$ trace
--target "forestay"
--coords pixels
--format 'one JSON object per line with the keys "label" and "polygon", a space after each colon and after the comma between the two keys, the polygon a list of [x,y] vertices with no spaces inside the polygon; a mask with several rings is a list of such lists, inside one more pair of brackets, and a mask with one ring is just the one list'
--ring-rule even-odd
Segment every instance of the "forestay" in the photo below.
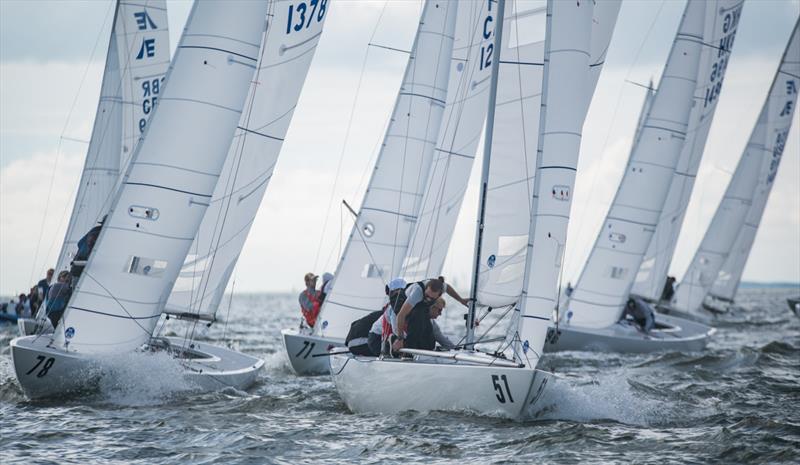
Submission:
{"label": "forestay", "polygon": [[[777,171],[792,123],[792,117],[797,104],[798,86],[800,79],[800,39],[797,23],[756,124],[731,180],[697,251],[671,302],[671,307],[690,312],[697,312],[715,281],[721,278],[738,283]],[[724,269],[723,264],[732,257],[732,264],[740,265],[737,270]]]}
{"label": "forestay", "polygon": [[416,223],[444,112],[457,12],[457,2],[426,1],[423,7],[421,19],[389,125],[359,213],[336,272],[333,290],[326,300],[314,330],[317,335],[344,338],[352,321],[370,312],[380,309],[385,301],[384,284],[400,271],[413,229]]}
{"label": "forestay", "polygon": [[166,311],[170,313],[189,314],[204,320],[213,320],[231,275],[269,183],[320,37],[330,4],[328,0],[313,2],[316,11],[301,24],[295,10],[297,5],[295,0],[281,0],[270,3],[269,23],[261,48],[260,60],[252,82],[242,115],[212,199],[167,303]]}
{"label": "forestay", "polygon": [[[539,139],[547,8],[545,2],[509,2],[505,17],[491,151],[493,156],[490,167],[486,202],[478,294],[480,304],[493,306],[510,305],[518,301],[522,291],[533,195],[537,148]],[[586,34],[591,34],[588,91],[585,95],[587,107],[602,68],[621,2],[601,2],[590,9],[591,24]]]}
{"label": "forestay", "polygon": [[490,1],[460,3],[459,7],[445,110],[433,161],[430,169],[416,226],[413,231],[400,275],[410,282],[438,276],[442,269],[460,210],[488,109],[488,93],[491,71],[491,60],[495,48],[493,31],[494,27],[496,4]]}
{"label": "forestay", "polygon": [[267,1],[206,1],[194,5],[176,53],[154,120],[147,127],[145,137],[130,162],[122,184],[116,194],[107,220],[86,268],[80,278],[61,324],[66,329],[55,333],[68,348],[90,352],[125,351],[135,349],[148,340],[162,310],[211,198],[238,122],[257,59],[267,11]]}
{"label": "forestay", "polygon": [[[159,91],[161,82],[169,64],[169,43],[165,0],[149,0],[145,6],[127,1],[119,1],[115,14],[109,44],[98,106],[86,157],[71,216],[57,262],[56,271],[67,270],[77,250],[77,241],[107,213],[114,190],[118,183],[126,162],[126,153],[132,152],[140,138],[138,128],[134,133],[128,125],[123,125],[123,121],[131,120],[134,114],[140,114],[141,126],[145,126]],[[137,48],[135,42],[142,47]]]}
{"label": "forestay", "polygon": [[721,36],[711,37],[711,43],[718,46],[703,48],[701,56],[700,69],[706,71],[700,73],[695,90],[695,103],[691,111],[686,139],[681,152],[662,213],[641,265],[631,293],[656,301],[660,298],[670,266],[693,188],[696,176],[717,105],[743,6],[743,0],[725,2],[720,3],[720,14],[715,17],[721,28]]}
{"label": "forestay", "polygon": [[618,320],[664,204],[686,134],[695,87],[700,71],[699,65],[704,42],[711,37],[719,14],[718,2],[688,2],[685,10],[653,103],[636,145],[633,149],[620,185],[585,267],[570,298],[567,316],[574,325],[587,327],[607,327]]}
{"label": "forestay", "polygon": [[610,40],[610,30],[605,37],[592,37],[594,2],[565,2],[555,1],[548,4],[548,35],[546,40],[544,78],[533,200],[528,234],[524,281],[519,309],[517,356],[530,367],[536,366],[558,297],[558,289],[580,147],[582,129],[596,82],[596,77],[591,76],[591,53],[594,41],[605,51]]}

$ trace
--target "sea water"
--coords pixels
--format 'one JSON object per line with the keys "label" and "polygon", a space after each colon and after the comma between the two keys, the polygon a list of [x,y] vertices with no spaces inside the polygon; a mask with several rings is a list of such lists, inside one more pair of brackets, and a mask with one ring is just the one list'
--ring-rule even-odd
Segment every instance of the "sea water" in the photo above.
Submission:
{"label": "sea water", "polygon": [[[246,392],[232,389],[203,394],[188,394],[175,362],[168,357],[129,355],[113,361],[114,376],[103,380],[95,393],[62,401],[31,402],[24,397],[12,372],[8,342],[15,336],[16,326],[0,326],[0,463],[144,463],[287,463],[466,463],[800,463],[800,319],[789,311],[785,298],[800,293],[800,288],[761,288],[741,289],[738,299],[740,306],[717,320],[718,331],[705,352],[628,355],[577,352],[549,355],[542,363],[561,376],[545,393],[541,401],[550,407],[521,422],[454,412],[408,413],[397,415],[358,415],[348,412],[328,377],[295,377],[289,369],[280,343],[280,329],[299,324],[296,295],[237,295],[223,304],[217,323],[199,336],[211,342],[220,342],[266,360],[266,366],[256,385]],[[445,329],[456,336],[461,330],[463,310],[452,302],[445,313]],[[179,325],[169,328],[180,336]]]}

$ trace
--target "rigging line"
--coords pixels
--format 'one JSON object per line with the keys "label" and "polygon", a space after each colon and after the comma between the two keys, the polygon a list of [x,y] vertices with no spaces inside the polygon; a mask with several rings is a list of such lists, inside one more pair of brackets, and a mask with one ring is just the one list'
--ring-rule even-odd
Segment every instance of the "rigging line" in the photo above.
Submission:
{"label": "rigging line", "polygon": [[[358,81],[356,86],[356,90],[351,108],[344,139],[337,166],[336,173],[330,195],[327,209],[325,211],[325,217],[317,250],[314,262],[314,269],[316,269],[318,264],[319,256],[324,240],[329,218],[329,211],[335,198],[335,194],[341,172],[342,164],[350,136],[356,108],[359,97],[369,55],[370,48],[366,46]],[[372,42],[376,34],[382,18],[385,13],[389,0],[385,0],[382,8],[368,42]]]}
{"label": "rigging line", "polygon": [[149,330],[142,326],[138,321],[125,307],[103,284],[88,272],[88,265],[84,267],[83,273],[91,279],[107,293],[109,297],[111,297],[136,325],[140,327],[148,336],[152,336]]}
{"label": "rigging line", "polygon": [[[660,17],[667,0],[662,0],[660,5],[643,39],[640,41],[639,46],[627,71],[624,80],[628,80],[634,67],[637,63],[640,55],[651,34],[658,19]],[[606,132],[606,136],[599,152],[601,156],[597,163],[603,164],[603,157],[609,142],[612,130],[616,124],[624,87],[620,85],[608,130]],[[598,174],[600,170],[593,170],[592,177],[591,186],[587,192],[594,192],[598,179]],[[580,221],[577,230],[575,237],[581,237],[587,221]],[[588,199],[584,202],[588,206],[589,201]],[[593,248],[594,242],[588,247]],[[578,279],[580,282],[580,273]],[[576,288],[578,283],[576,282]]]}
{"label": "rigging line", "polygon": [[[516,47],[515,51],[517,60],[516,68],[518,82],[519,108],[521,125],[523,157],[526,175],[531,172],[528,158],[527,141],[527,134],[525,121],[524,102],[524,97],[522,85],[522,75],[521,70],[522,66],[521,62],[520,51],[521,47]],[[533,215],[533,195],[535,187],[529,176],[526,183],[528,191],[527,202],[529,215]],[[517,44],[521,43],[519,39],[519,29],[518,25],[515,29],[515,38]],[[537,151],[534,156],[538,158],[544,156]],[[537,134],[537,144],[538,142],[539,134]],[[537,160],[536,166],[540,166]],[[541,86],[545,87],[543,81]],[[540,107],[541,105],[541,97],[540,99]]]}
{"label": "rigging line", "polygon": [[53,188],[55,181],[55,175],[57,168],[64,136],[75,108],[90,67],[100,42],[100,38],[103,36],[102,32],[108,19],[109,15],[112,10],[116,11],[112,2],[107,9],[103,25],[103,27],[97,37],[82,77],[79,86],[68,113],[67,118],[61,132],[56,152],[56,157],[51,171],[50,180],[45,208],[40,225],[39,232],[39,236],[34,254],[34,258],[31,263],[31,269],[29,277],[29,282],[33,281],[37,263],[40,248],[45,227],[45,222],[48,215]]}

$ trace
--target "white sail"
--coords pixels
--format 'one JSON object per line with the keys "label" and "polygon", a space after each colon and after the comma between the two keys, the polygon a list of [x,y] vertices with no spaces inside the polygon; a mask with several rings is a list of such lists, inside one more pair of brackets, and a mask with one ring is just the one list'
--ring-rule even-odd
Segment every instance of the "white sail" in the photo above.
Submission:
{"label": "white sail", "polygon": [[[481,255],[478,300],[481,304],[492,306],[510,305],[518,301],[522,291],[533,195],[537,147],[539,143],[539,121],[542,95],[547,9],[544,2],[509,2],[504,27],[491,152],[493,156],[490,166],[486,203],[486,214]],[[618,13],[620,1],[600,3],[592,9],[590,29],[585,33],[593,37],[590,46],[589,91],[584,97],[590,99],[599,76]]]}
{"label": "white sail", "polygon": [[[125,165],[125,152],[133,150],[140,137],[124,142],[131,134],[123,125],[123,120],[130,117],[136,109],[154,104],[157,93],[153,93],[149,80],[146,85],[140,77],[140,71],[145,70],[159,83],[169,66],[169,46],[165,0],[149,0],[146,7],[122,0],[118,5],[111,34],[98,106],[86,158],[70,220],[58,258],[56,272],[69,269],[69,265],[77,250],[77,243],[108,211],[113,193]],[[139,50],[131,45],[123,45],[120,41],[130,44],[136,39],[143,43],[144,35],[158,39],[138,58]],[[144,29],[126,33],[138,19],[142,18]],[[131,94],[127,91],[137,87],[146,89],[136,94]],[[142,116],[144,127],[150,111]]]}
{"label": "white sail", "polygon": [[257,59],[267,11],[267,1],[202,1],[194,5],[176,53],[153,121],[148,125],[144,139],[131,159],[122,184],[116,193],[108,218],[73,294],[56,335],[68,348],[88,352],[130,351],[147,341],[159,317],[213,193],[241,113]]}
{"label": "white sail", "polygon": [[700,69],[700,60],[705,43],[714,43],[722,27],[720,1],[706,2],[688,2],[652,105],[638,142],[632,151],[622,181],[583,271],[571,296],[567,316],[574,325],[586,327],[605,327],[615,323],[618,319],[661,213],[683,145],[694,100],[693,96],[698,76],[706,71]]}
{"label": "white sail", "polygon": [[[735,260],[743,267],[769,194],[787,139],[797,101],[797,93],[800,82],[800,39],[796,25],[759,117],[720,204],[686,273],[678,286],[671,303],[671,307],[689,312],[698,311],[731,253],[744,257]],[[744,233],[743,243],[736,244],[737,237]],[[736,270],[736,282],[741,277],[741,270]]]}
{"label": "white sail", "polygon": [[457,2],[426,1],[423,7],[421,19],[389,126],[360,210],[335,274],[333,290],[326,299],[314,330],[317,335],[344,338],[352,321],[369,312],[379,310],[385,301],[384,284],[400,272],[412,231],[416,223],[434,152],[445,104],[457,13]]}
{"label": "white sail", "polygon": [[164,82],[164,78],[170,62],[169,34],[167,20],[166,0],[120,0],[117,21],[116,33],[118,52],[125,75],[122,81],[121,94],[123,104],[122,119],[122,153],[121,168],[122,173],[143,135],[150,115],[157,104]]}
{"label": "white sail", "polygon": [[207,320],[213,320],[226,287],[269,183],[320,37],[329,5],[327,1],[320,3],[319,9],[311,25],[286,33],[285,25],[289,23],[295,1],[277,0],[270,3],[270,22],[262,44],[260,61],[251,84],[245,107],[212,199],[167,303],[166,312],[191,315]]}
{"label": "white sail", "polygon": [[660,298],[672,260],[708,135],[715,112],[738,26],[743,4],[742,0],[720,4],[721,37],[714,37],[711,42],[718,46],[705,48],[701,56],[700,69],[708,71],[699,75],[694,94],[696,101],[691,113],[686,138],[659,221],[641,265],[631,292],[654,301]]}
{"label": "white sail", "polygon": [[446,257],[467,185],[488,109],[488,93],[491,71],[490,61],[494,48],[493,24],[497,7],[495,2],[466,2],[459,5],[446,104],[434,157],[429,173],[416,226],[413,231],[400,275],[410,282],[440,275]]}
{"label": "white sail", "polygon": [[607,47],[610,36],[598,38],[592,36],[593,2],[556,2],[548,5],[548,35],[546,43],[543,95],[539,125],[540,138],[538,142],[533,202],[526,247],[525,275],[519,309],[517,348],[519,357],[530,367],[536,366],[544,344],[546,332],[558,300],[558,290],[581,140],[581,133],[596,82],[590,74],[590,53],[593,42],[604,39],[603,48]]}

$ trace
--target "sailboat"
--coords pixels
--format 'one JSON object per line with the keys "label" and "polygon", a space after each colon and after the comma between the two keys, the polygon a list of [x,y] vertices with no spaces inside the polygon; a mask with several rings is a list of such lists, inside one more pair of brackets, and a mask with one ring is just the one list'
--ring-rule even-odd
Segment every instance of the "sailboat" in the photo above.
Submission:
{"label": "sailboat", "polygon": [[[577,284],[566,299],[565,307],[551,331],[544,351],[587,350],[631,352],[648,352],[656,350],[701,350],[716,330],[698,323],[663,315],[657,316],[654,329],[646,331],[624,316],[630,293],[645,254],[661,221],[667,221],[662,212],[671,191],[677,189],[675,202],[680,203],[687,175],[682,171],[675,173],[680,163],[690,171],[695,170],[703,145],[721,86],[742,7],[742,0],[719,0],[706,2],[691,1],[687,3],[660,82],[631,152],[621,183]],[[677,206],[682,219],[683,207]],[[636,305],[648,305],[640,300]]]}
{"label": "sailboat", "polygon": [[[351,411],[393,413],[406,410],[461,410],[517,418],[539,401],[551,376],[536,369],[553,310],[558,307],[557,290],[579,152],[581,131],[602,62],[592,63],[596,51],[604,56],[616,19],[619,2],[547,2],[545,7],[512,2],[509,14],[505,16],[506,2],[499,0],[489,12],[499,58],[493,60],[480,193],[471,305],[468,320],[466,349],[442,352],[411,349],[400,350],[413,358],[391,359],[334,354],[330,358],[331,376],[342,399]],[[475,349],[474,326],[477,307],[498,307],[502,305],[514,309],[504,347],[490,354]],[[518,215],[527,219],[521,241],[516,232]]]}
{"label": "sailboat", "polygon": [[[79,239],[109,211],[109,203],[131,156],[140,141],[160,95],[170,60],[169,33],[165,0],[150,0],[144,4],[131,0],[119,0],[117,4],[109,42],[101,90],[92,133],[71,216],[55,268],[54,279],[62,270],[69,270]],[[45,315],[46,309],[43,305],[35,318],[20,318],[17,322],[21,336],[54,331]]]}
{"label": "sailboat", "polygon": [[794,28],[764,104],[731,180],[704,236],[685,274],[669,304],[663,310],[702,319],[711,317],[718,308],[714,301],[721,303],[732,303],[779,167],[798,101],[798,90],[800,86],[800,20]]}
{"label": "sailboat", "polygon": [[[335,275],[332,292],[326,298],[312,331],[285,328],[282,332],[283,344],[292,368],[297,374],[316,375],[329,373],[329,363],[325,356],[329,348],[343,345],[351,322],[382,307],[385,300],[384,285],[399,273],[419,212],[427,178],[437,148],[453,153],[452,144],[440,138],[440,126],[457,118],[455,105],[448,101],[450,68],[459,69],[457,76],[467,76],[474,70],[476,60],[464,61],[474,48],[472,41],[476,21],[466,24],[470,17],[462,12],[476,10],[477,2],[462,9],[461,22],[470,29],[460,33],[468,45],[460,44],[462,60],[453,54],[459,4],[455,2],[437,2],[428,0],[424,3],[417,31],[389,125],[360,209]],[[462,100],[465,92],[473,93],[482,83],[462,77],[459,90]]]}
{"label": "sailboat", "polygon": [[[181,363],[184,377],[200,389],[217,389],[226,385],[244,389],[253,383],[264,361],[227,349],[184,339],[152,338],[154,329],[210,201],[243,109],[259,58],[269,2],[202,2],[195,2],[159,98],[157,109],[127,166],[121,182],[112,195],[108,216],[82,274],[74,285],[67,308],[53,335],[29,336],[13,339],[10,344],[15,374],[28,398],[56,396],[90,387],[105,370],[103,364],[111,357],[138,352],[167,352]],[[143,54],[160,45],[143,37]]]}

